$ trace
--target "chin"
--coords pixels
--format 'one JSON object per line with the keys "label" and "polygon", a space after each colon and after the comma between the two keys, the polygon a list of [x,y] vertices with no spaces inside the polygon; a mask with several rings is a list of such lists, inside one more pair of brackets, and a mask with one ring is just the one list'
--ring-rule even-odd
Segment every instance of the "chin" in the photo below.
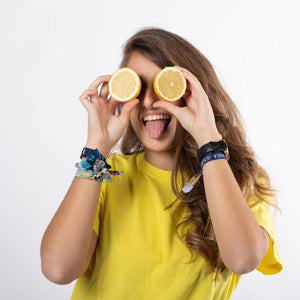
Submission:
{"label": "chin", "polygon": [[163,142],[154,142],[148,143],[150,142],[146,142],[144,143],[143,143],[145,151],[160,152],[169,152],[175,150],[176,147],[175,142],[169,143],[168,141],[167,143]]}

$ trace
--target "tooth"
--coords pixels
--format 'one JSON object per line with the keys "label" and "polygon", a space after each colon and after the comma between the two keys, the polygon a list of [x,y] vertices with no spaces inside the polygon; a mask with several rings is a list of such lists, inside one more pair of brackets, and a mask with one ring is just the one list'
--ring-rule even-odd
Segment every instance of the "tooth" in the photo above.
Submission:
{"label": "tooth", "polygon": [[172,118],[168,115],[161,114],[159,115],[149,115],[143,118],[143,121],[148,121],[157,120],[162,119],[160,120],[168,119]]}

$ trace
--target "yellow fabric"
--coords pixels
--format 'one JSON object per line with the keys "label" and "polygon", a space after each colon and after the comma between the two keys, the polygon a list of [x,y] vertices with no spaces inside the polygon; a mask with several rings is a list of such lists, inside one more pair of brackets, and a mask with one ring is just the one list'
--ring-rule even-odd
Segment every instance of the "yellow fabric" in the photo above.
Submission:
{"label": "yellow fabric", "polygon": [[[170,172],[158,169],[148,163],[142,152],[128,156],[122,156],[115,154],[108,160],[114,170],[122,170],[125,174],[113,178],[113,184],[103,183],[94,229],[99,237],[96,253],[87,272],[78,280],[73,291],[72,300],[94,300],[98,299],[111,300],[127,299],[134,300],[169,300],[230,299],[241,277],[226,269],[222,274],[206,272],[206,264],[203,258],[199,257],[194,263],[188,264],[190,253],[179,239],[175,232],[176,226],[187,216],[188,212],[182,205],[175,205],[170,209],[164,209],[175,200],[170,185]],[[266,229],[270,237],[270,249],[258,268],[258,270],[266,274],[272,274],[281,271],[281,265],[271,215],[267,204],[255,204],[255,199],[251,199],[250,204],[259,224]]]}
{"label": "yellow fabric", "polygon": [[268,275],[277,273],[282,270],[282,266],[281,259],[279,253],[278,245],[275,234],[272,215],[269,205],[265,202],[259,201],[253,196],[248,202],[251,209],[257,220],[259,225],[265,229],[269,235],[270,240],[269,244],[269,248],[267,253],[257,268],[257,270],[264,274]]}

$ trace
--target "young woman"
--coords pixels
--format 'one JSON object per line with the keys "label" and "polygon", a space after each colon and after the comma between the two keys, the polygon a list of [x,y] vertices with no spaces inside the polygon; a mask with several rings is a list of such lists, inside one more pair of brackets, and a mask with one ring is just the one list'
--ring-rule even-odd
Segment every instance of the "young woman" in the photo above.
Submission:
{"label": "young woman", "polygon": [[[147,29],[137,33],[126,42],[122,65],[133,69],[142,79],[142,90],[137,98],[118,107],[120,113],[116,113],[118,103],[112,99],[108,100],[108,82],[111,76],[102,76],[96,79],[79,98],[88,113],[88,134],[86,148],[99,150],[114,170],[122,171],[123,175],[113,177],[113,184],[105,180],[100,185],[98,181],[75,177],[62,203],[46,231],[41,246],[42,269],[47,279],[60,284],[67,284],[79,277],[71,299],[206,299],[230,299],[239,281],[241,275],[256,269],[265,274],[274,274],[282,269],[269,206],[273,195],[267,174],[257,162],[254,152],[247,142],[238,111],[233,102],[223,89],[210,63],[197,49],[177,35],[160,29]],[[177,66],[183,73],[187,81],[187,91],[182,99],[171,103],[158,98],[153,89],[154,76],[165,66]],[[191,176],[199,171],[201,163],[203,175],[190,192],[183,193],[182,188]],[[121,154],[111,154],[113,148],[121,138]],[[229,160],[224,157],[227,146],[230,154]],[[217,154],[219,159],[212,159],[212,154]]]}

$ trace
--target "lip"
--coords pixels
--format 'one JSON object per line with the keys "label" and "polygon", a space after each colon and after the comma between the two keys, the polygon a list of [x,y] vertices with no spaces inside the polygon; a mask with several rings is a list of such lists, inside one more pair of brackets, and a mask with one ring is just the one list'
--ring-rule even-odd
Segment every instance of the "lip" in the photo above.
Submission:
{"label": "lip", "polygon": [[143,130],[146,130],[147,132],[147,137],[149,133],[146,126],[147,122],[150,122],[156,120],[160,120],[165,121],[164,129],[162,133],[161,137],[165,137],[165,135],[169,128],[170,123],[172,123],[173,119],[171,114],[161,111],[150,111],[143,113],[140,120]]}
{"label": "lip", "polygon": [[140,117],[141,121],[144,123],[145,123],[147,118],[154,118],[152,117],[157,116],[157,119],[166,119],[170,120],[172,119],[172,115],[164,111],[148,111],[150,112],[143,113]]}

